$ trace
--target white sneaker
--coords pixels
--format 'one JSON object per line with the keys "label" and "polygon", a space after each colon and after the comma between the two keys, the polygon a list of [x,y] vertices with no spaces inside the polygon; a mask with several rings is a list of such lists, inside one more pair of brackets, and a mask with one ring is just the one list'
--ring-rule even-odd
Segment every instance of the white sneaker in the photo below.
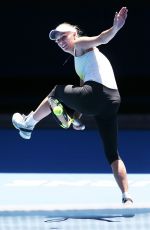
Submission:
{"label": "white sneaker", "polygon": [[122,198],[122,202],[125,208],[126,207],[132,207],[133,205],[133,200],[130,198]]}
{"label": "white sneaker", "polygon": [[73,129],[78,130],[84,130],[85,129],[85,125],[78,119],[74,119],[73,124]]}
{"label": "white sneaker", "polygon": [[123,207],[123,211],[122,209],[123,213],[123,216],[126,217],[134,217],[135,215],[133,203],[133,200],[130,198],[124,198],[122,199]]}
{"label": "white sneaker", "polygon": [[[26,124],[26,120],[29,115],[27,116],[23,115],[25,114],[21,115],[20,113],[14,113],[12,117],[12,122],[15,128],[19,130],[19,133],[22,138],[26,139],[30,139],[31,137],[31,136],[34,126],[30,126]],[[32,113],[31,111],[30,115]]]}

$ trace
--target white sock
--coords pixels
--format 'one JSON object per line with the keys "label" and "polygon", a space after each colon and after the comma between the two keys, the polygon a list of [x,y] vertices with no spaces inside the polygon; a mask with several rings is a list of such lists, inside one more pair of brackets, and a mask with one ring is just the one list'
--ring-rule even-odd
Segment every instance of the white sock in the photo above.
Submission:
{"label": "white sock", "polygon": [[33,127],[39,122],[37,121],[33,118],[34,112],[32,111],[28,116],[26,120],[26,124],[29,126]]}
{"label": "white sock", "polygon": [[122,192],[122,198],[131,198],[130,194],[128,192],[124,192],[123,194]]}

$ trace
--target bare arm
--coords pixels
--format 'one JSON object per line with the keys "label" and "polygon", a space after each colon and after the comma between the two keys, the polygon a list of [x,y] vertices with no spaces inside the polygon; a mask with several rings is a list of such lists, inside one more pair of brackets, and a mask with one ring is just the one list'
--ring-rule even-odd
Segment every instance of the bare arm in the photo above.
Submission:
{"label": "bare arm", "polygon": [[126,7],[122,7],[120,11],[118,12],[116,12],[113,23],[113,26],[109,29],[104,31],[98,35],[97,36],[89,37],[82,37],[78,38],[75,45],[76,47],[76,49],[90,49],[88,48],[99,46],[99,45],[108,43],[116,34],[123,26],[125,23],[127,17],[127,13],[128,11]]}

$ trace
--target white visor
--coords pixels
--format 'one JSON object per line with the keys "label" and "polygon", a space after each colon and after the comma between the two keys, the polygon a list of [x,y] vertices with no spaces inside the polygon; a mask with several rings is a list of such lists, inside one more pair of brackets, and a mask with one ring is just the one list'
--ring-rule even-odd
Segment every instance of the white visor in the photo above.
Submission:
{"label": "white visor", "polygon": [[52,40],[56,40],[57,38],[60,34],[60,33],[69,32],[76,32],[76,28],[71,25],[67,24],[62,24],[57,27],[56,28],[56,29],[50,31],[49,36],[50,39]]}

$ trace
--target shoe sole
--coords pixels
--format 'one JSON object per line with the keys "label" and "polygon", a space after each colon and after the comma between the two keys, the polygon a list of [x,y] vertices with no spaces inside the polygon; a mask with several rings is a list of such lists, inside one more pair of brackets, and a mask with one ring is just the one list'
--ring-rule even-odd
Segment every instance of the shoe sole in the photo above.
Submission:
{"label": "shoe sole", "polygon": [[73,125],[73,129],[77,130],[81,131],[79,130],[83,131],[85,128],[85,126],[83,125],[77,126]]}
{"label": "shoe sole", "polygon": [[[30,136],[24,135],[24,134],[21,129],[23,127],[18,127],[18,126],[12,118],[12,123],[14,127],[18,130],[19,130],[19,135],[24,139],[30,139],[31,138],[31,134]],[[24,130],[24,132],[25,132],[25,131]]]}

